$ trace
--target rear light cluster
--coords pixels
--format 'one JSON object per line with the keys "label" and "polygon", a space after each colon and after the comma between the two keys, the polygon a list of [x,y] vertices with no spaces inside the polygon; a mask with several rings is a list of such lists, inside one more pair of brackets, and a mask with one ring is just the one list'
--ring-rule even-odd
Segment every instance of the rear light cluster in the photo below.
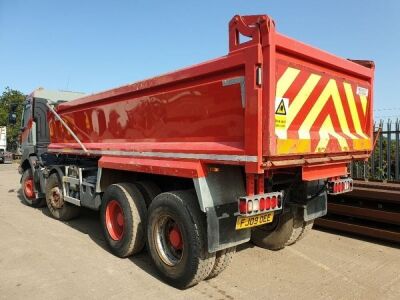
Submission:
{"label": "rear light cluster", "polygon": [[249,197],[243,197],[239,199],[239,211],[241,215],[251,215],[265,212],[270,211],[278,210],[282,208],[282,204],[283,194],[282,192],[275,192],[271,193],[256,195]]}
{"label": "rear light cluster", "polygon": [[351,178],[347,178],[345,179],[341,179],[333,181],[330,181],[328,184],[328,193],[331,194],[339,194],[352,191],[353,189],[353,181]]}

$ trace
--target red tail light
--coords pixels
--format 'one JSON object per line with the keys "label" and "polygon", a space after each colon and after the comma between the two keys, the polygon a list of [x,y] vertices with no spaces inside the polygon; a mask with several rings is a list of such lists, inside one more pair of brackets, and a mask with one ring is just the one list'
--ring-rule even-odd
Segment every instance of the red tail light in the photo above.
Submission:
{"label": "red tail light", "polygon": [[238,199],[238,210],[240,214],[245,216],[254,215],[260,214],[266,211],[281,210],[283,206],[283,192],[269,192],[271,193],[258,194],[260,195],[243,196]]}
{"label": "red tail light", "polygon": [[338,192],[338,184],[334,183],[333,186],[333,192],[336,193]]}
{"label": "red tail light", "polygon": [[266,203],[265,198],[261,198],[259,201],[259,207],[260,211],[266,210],[265,209]]}
{"label": "red tail light", "polygon": [[275,208],[277,204],[277,197],[275,196],[274,195],[271,199],[271,208]]}
{"label": "red tail light", "polygon": [[241,199],[239,203],[239,210],[241,214],[246,214],[247,210],[247,203],[245,199]]}
{"label": "red tail light", "polygon": [[265,206],[267,210],[271,208],[271,198],[267,197],[269,198],[266,198],[266,202]]}
{"label": "red tail light", "polygon": [[328,193],[331,194],[339,194],[351,191],[353,188],[353,180],[350,178],[342,178],[340,179],[334,179],[328,183],[329,185]]}

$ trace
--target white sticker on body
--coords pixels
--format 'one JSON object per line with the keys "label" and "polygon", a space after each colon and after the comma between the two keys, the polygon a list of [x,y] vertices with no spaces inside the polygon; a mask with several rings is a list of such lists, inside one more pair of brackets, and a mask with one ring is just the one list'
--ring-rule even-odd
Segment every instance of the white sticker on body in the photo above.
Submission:
{"label": "white sticker on body", "polygon": [[369,92],[368,88],[360,87],[362,86],[357,86],[356,90],[356,94],[360,96],[364,96],[368,97],[368,92]]}

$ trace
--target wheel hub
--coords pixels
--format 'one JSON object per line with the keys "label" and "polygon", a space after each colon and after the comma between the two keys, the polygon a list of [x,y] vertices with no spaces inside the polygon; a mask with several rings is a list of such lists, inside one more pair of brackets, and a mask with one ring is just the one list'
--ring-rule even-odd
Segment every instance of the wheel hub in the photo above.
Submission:
{"label": "wheel hub", "polygon": [[34,187],[33,177],[29,177],[25,180],[24,185],[24,193],[27,198],[31,199],[35,198]]}
{"label": "wheel hub", "polygon": [[64,204],[62,193],[59,188],[60,187],[55,187],[51,189],[50,194],[50,202],[52,206],[53,207],[58,209],[62,207]]}
{"label": "wheel hub", "polygon": [[156,250],[159,256],[166,265],[171,266],[175,266],[182,260],[184,251],[184,238],[180,227],[178,223],[169,215],[161,215],[153,224],[153,238],[155,245]]}
{"label": "wheel hub", "polygon": [[124,232],[125,222],[122,208],[118,201],[114,200],[112,200],[107,204],[106,208],[105,217],[107,230],[112,239],[118,241],[122,239]]}
{"label": "wheel hub", "polygon": [[169,233],[169,240],[173,248],[174,248],[177,250],[181,250],[183,245],[182,244],[182,238],[181,233],[178,226],[175,224],[172,228]]}

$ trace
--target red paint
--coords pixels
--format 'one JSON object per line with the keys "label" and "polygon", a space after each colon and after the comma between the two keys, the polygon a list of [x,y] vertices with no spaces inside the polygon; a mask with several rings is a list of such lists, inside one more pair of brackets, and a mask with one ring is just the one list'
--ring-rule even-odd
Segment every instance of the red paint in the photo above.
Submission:
{"label": "red paint", "polygon": [[246,199],[240,199],[239,204],[239,212],[242,214],[246,214],[247,212],[247,203]]}
{"label": "red paint", "polygon": [[263,175],[265,174],[262,174],[257,176],[257,194],[263,194],[265,190],[264,189],[264,177]]}
{"label": "red paint", "polygon": [[[244,165],[247,174],[262,174],[266,169],[278,167],[270,161],[282,161],[312,158],[319,154],[313,153],[278,155],[274,121],[276,84],[280,74],[289,66],[296,67],[304,73],[318,73],[324,77],[321,82],[333,78],[351,83],[353,90],[358,85],[369,88],[367,113],[361,120],[363,129],[372,137],[372,97],[374,66],[365,62],[356,63],[330,54],[277,33],[272,19],[264,15],[235,17],[229,22],[229,53],[225,56],[177,71],[89,96],[59,105],[57,111],[90,151],[96,150],[206,154],[210,158],[189,159],[118,157],[110,154],[102,156],[99,165],[103,167],[185,177],[204,177],[203,163],[219,163]],[[50,151],[61,152],[70,149],[81,149],[70,134],[50,114],[49,119],[51,138]],[[240,84],[224,85],[223,81],[243,76],[245,83],[245,108],[242,104]],[[224,160],[213,159],[214,154],[249,156],[256,161]],[[323,155],[343,154],[333,140]],[[327,106],[320,115],[332,113],[332,124],[337,128],[338,121],[331,106]],[[254,177],[251,182],[247,179],[247,195],[256,193]],[[295,120],[289,134],[296,137],[299,123]],[[314,149],[319,137],[317,128],[311,134]],[[349,153],[370,154],[370,150],[356,151],[350,143]],[[249,41],[240,44],[239,35],[249,36]],[[262,83],[257,82],[257,68],[261,68]],[[350,118],[349,106],[343,105],[346,118]],[[310,103],[315,103],[318,95],[314,94],[310,99]],[[360,100],[356,98],[356,110],[360,112]],[[349,120],[349,129],[354,133],[354,124]],[[293,88],[298,91],[302,82],[297,82]],[[302,109],[305,113],[309,107],[308,101]],[[322,171],[311,176],[326,176]],[[258,182],[257,189],[261,191],[262,183]],[[306,169],[303,174],[307,177],[310,172]],[[326,166],[319,163],[320,169]],[[351,161],[345,158],[344,163]]]}
{"label": "red paint", "polygon": [[121,157],[103,156],[99,161],[99,167],[113,169],[147,173],[191,178],[206,177],[206,170],[203,164],[199,161],[189,161],[173,160],[159,159],[137,158]]}
{"label": "red paint", "polygon": [[253,196],[255,193],[255,175],[253,174],[247,174],[246,177],[246,192],[247,196]]}
{"label": "red paint", "polygon": [[271,207],[271,208],[275,208],[277,205],[277,198],[278,197],[275,196],[271,197],[270,203]]}
{"label": "red paint", "polygon": [[177,224],[174,224],[174,225],[171,229],[168,236],[171,246],[176,250],[182,250],[183,246],[183,242],[181,232]]}
{"label": "red paint", "polygon": [[324,179],[332,177],[343,176],[347,175],[347,165],[344,163],[340,163],[338,164],[330,164],[311,166],[303,167],[302,170],[302,180],[307,181],[311,181],[319,179]]}
{"label": "red paint", "polygon": [[25,179],[24,184],[24,193],[27,198],[31,200],[35,198],[34,185],[33,177],[29,177]]}
{"label": "red paint", "polygon": [[259,201],[259,203],[260,211],[261,211],[265,210],[266,206],[266,202],[265,198],[261,198]]}
{"label": "red paint", "polygon": [[271,208],[271,199],[272,198],[268,197],[266,198],[265,207],[266,211],[267,210]]}
{"label": "red paint", "polygon": [[106,227],[108,232],[112,239],[118,241],[122,239],[124,231],[125,224],[123,212],[122,208],[118,201],[114,200],[110,200],[112,201],[109,201],[106,208],[105,215]]}

